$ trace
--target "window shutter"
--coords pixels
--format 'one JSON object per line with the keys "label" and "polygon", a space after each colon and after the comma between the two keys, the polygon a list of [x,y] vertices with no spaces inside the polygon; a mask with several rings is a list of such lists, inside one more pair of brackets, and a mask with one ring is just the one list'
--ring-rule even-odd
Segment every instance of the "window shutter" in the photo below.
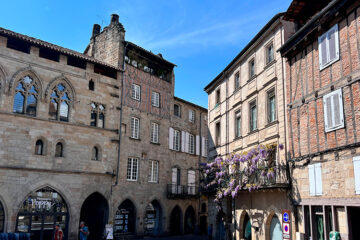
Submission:
{"label": "window shutter", "polygon": [[202,137],[202,155],[203,157],[207,157],[207,142],[205,137]]}
{"label": "window shutter", "polygon": [[196,155],[200,155],[200,137],[198,134],[196,137]]}
{"label": "window shutter", "polygon": [[135,87],[135,86],[136,85],[132,84],[132,98],[136,98],[135,94],[136,96]]}
{"label": "window shutter", "polygon": [[172,149],[173,151],[174,147],[174,129],[170,127],[169,130],[169,149]]}
{"label": "window shutter", "polygon": [[342,89],[338,89],[328,94],[323,97],[324,110],[324,114],[325,130],[327,132],[338,129],[344,127],[344,119],[343,106],[342,93]]}
{"label": "window shutter", "polygon": [[327,55],[326,38],[326,34],[323,35],[318,38],[319,44],[319,48],[318,46],[319,52],[319,65],[321,70],[323,67],[327,62]]}
{"label": "window shutter", "polygon": [[310,165],[308,166],[309,178],[309,186],[310,196],[315,196],[316,192],[315,181],[315,169],[314,165]]}
{"label": "window shutter", "polygon": [[323,99],[324,109],[325,130],[328,131],[333,127],[332,114],[331,100],[331,96],[326,95]]}
{"label": "window shutter", "polygon": [[328,38],[327,41],[328,39],[329,55],[329,61],[331,61],[335,59],[336,57],[336,50],[335,33],[335,29],[331,29],[328,34]]}
{"label": "window shutter", "polygon": [[185,148],[186,138],[186,134],[183,130],[181,133],[182,133],[181,138],[181,151],[184,152],[185,152]]}
{"label": "window shutter", "polygon": [[360,194],[360,156],[358,156],[353,158],[354,172],[355,189],[356,194]]}
{"label": "window shutter", "polygon": [[189,170],[188,173],[188,194],[194,195],[195,193],[195,171],[193,170]]}
{"label": "window shutter", "polygon": [[156,96],[155,92],[152,92],[152,96],[151,101],[152,106],[153,106],[157,105],[155,103],[155,97],[156,99],[155,94]]}
{"label": "window shutter", "polygon": [[189,153],[189,138],[190,136],[188,132],[185,132],[185,152],[188,153]]}
{"label": "window shutter", "polygon": [[317,196],[322,195],[322,178],[321,163],[317,163],[319,164],[315,164],[315,180],[316,194]]}

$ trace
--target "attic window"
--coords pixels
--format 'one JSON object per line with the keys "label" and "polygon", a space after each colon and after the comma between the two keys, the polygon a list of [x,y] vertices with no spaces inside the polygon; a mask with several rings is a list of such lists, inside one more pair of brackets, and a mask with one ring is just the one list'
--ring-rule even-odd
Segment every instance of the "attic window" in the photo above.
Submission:
{"label": "attic window", "polygon": [[10,38],[10,36],[7,40],[7,48],[13,49],[19,51],[29,54],[30,53],[30,49],[31,45],[30,44],[26,42],[15,38]]}
{"label": "attic window", "polygon": [[85,69],[86,69],[86,61],[82,60],[81,59],[70,56],[67,56],[67,65],[73,66],[78,68]]}
{"label": "attic window", "polygon": [[112,69],[108,67],[103,66],[98,64],[95,64],[94,67],[94,72],[111,78],[117,79],[117,71]]}
{"label": "attic window", "polygon": [[59,62],[60,54],[58,52],[48,49],[44,48],[40,48],[39,51],[39,57],[47,59],[54,61]]}

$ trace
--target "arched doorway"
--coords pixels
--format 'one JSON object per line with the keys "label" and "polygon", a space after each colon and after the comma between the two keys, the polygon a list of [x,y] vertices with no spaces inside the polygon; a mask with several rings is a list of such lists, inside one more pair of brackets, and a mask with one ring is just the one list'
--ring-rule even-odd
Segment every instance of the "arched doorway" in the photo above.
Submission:
{"label": "arched doorway", "polygon": [[100,193],[96,192],[86,198],[81,208],[80,221],[84,221],[88,227],[91,234],[89,235],[88,240],[93,240],[102,239],[104,231],[105,225],[108,221],[109,209],[107,200]]}
{"label": "arched doorway", "polygon": [[5,211],[3,206],[0,200],[0,233],[3,232],[4,232],[5,228]]}
{"label": "arched doorway", "polygon": [[242,230],[243,228],[242,235],[243,239],[247,240],[251,240],[251,222],[248,214],[246,212],[243,223],[243,227]]}
{"label": "arched doorway", "polygon": [[270,225],[270,240],[282,240],[282,231],[280,222],[277,216],[275,214],[272,218]]}
{"label": "arched doorway", "polygon": [[217,217],[216,218],[216,239],[219,240],[224,240],[226,239],[225,222],[225,215],[222,213],[218,213]]}
{"label": "arched doorway", "polygon": [[128,199],[124,201],[123,201],[118,208],[115,215],[114,228],[114,235],[117,237],[124,235],[130,234],[134,234],[135,232],[136,216],[136,210],[134,204]]}
{"label": "arched doorway", "polygon": [[53,239],[54,233],[55,225],[59,224],[64,232],[64,236],[63,240],[66,240],[68,235],[68,227],[69,217],[68,208],[66,203],[61,195],[50,187],[46,187],[29,194],[21,206],[17,216],[16,225],[16,232],[26,232],[31,233],[31,239],[46,240]]}
{"label": "arched doorway", "polygon": [[158,201],[154,200],[146,206],[145,213],[144,225],[145,231],[145,235],[152,235],[157,236],[155,235],[160,235],[162,230],[162,210],[160,205]]}
{"label": "arched doorway", "polygon": [[172,235],[177,235],[181,234],[182,228],[182,214],[181,210],[179,206],[175,206],[172,211],[170,217],[170,231]]}
{"label": "arched doorway", "polygon": [[195,229],[195,212],[193,207],[191,206],[190,206],[186,209],[185,216],[185,222],[184,220],[185,226],[185,234],[194,233]]}

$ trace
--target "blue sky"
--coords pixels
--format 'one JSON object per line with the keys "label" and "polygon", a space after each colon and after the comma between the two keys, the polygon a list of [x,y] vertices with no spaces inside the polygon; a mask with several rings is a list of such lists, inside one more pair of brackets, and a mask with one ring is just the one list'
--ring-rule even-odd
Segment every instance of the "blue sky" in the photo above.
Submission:
{"label": "blue sky", "polygon": [[3,2],[0,17],[0,26],[21,33],[28,35],[81,52],[85,49],[89,41],[93,24],[98,23],[103,27],[109,24],[111,13],[117,13],[126,30],[126,40],[131,41],[155,53],[162,53],[164,58],[176,64],[175,75],[175,95],[207,108],[207,94],[202,90],[210,81],[216,77],[237,54],[276,13],[285,11],[292,0],[206,0],[93,0],[64,0],[60,1],[48,0],[14,0]]}

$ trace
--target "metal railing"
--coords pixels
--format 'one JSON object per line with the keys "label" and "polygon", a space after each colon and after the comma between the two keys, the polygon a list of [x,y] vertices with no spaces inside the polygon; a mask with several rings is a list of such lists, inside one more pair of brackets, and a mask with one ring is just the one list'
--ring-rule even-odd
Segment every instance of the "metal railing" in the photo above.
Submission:
{"label": "metal railing", "polygon": [[177,198],[188,198],[197,197],[199,193],[198,188],[197,186],[189,186],[173,184],[168,184],[167,187],[167,197],[172,199]]}

